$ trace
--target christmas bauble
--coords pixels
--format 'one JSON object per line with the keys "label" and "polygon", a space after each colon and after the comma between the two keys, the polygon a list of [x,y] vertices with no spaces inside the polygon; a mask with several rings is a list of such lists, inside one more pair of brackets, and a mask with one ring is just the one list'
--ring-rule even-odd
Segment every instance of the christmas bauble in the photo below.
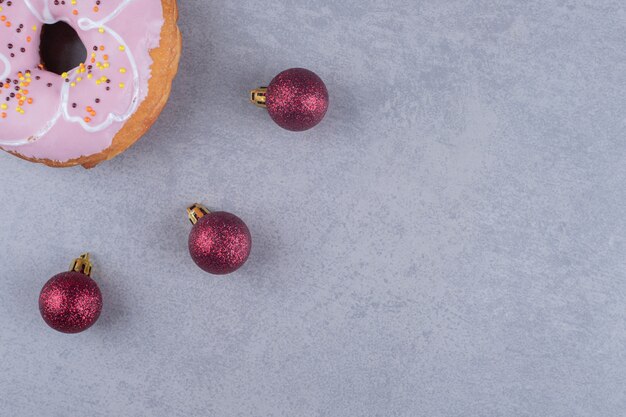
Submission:
{"label": "christmas bauble", "polygon": [[267,88],[262,87],[251,92],[251,101],[261,107],[266,107],[271,117],[279,126],[291,131],[304,131],[312,128],[321,122],[327,111],[329,104],[329,97],[327,89],[321,78],[311,71],[301,68],[294,68],[282,72],[273,79]]}
{"label": "christmas bauble", "polygon": [[190,255],[196,264],[203,270],[212,274],[222,275],[231,273],[237,270],[246,262],[251,250],[251,237],[248,227],[240,218],[233,214],[226,212],[210,212],[200,205],[194,205],[188,211],[191,220],[194,225],[190,233],[188,243]]}
{"label": "christmas bauble", "polygon": [[102,307],[102,294],[96,282],[86,274],[74,271],[68,271],[54,276],[46,283],[41,291],[39,299],[39,306],[41,314],[46,323],[54,329],[64,333],[77,333],[85,330],[94,324],[100,315]]}

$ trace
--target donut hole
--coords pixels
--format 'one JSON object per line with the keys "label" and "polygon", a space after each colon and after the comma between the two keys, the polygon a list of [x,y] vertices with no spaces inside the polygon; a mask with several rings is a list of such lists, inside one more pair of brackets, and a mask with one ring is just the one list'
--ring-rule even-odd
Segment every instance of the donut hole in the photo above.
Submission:
{"label": "donut hole", "polygon": [[87,50],[85,46],[74,29],[66,23],[61,21],[53,24],[46,24],[42,26],[39,51],[41,63],[46,70],[60,75],[73,69],[86,61],[87,55]]}

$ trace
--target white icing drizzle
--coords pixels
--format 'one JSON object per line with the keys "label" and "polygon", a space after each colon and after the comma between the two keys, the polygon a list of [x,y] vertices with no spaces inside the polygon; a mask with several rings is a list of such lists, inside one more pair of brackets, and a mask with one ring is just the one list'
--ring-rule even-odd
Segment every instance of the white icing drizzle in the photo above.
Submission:
{"label": "white icing drizzle", "polygon": [[48,21],[52,21],[54,20],[51,11],[50,13],[49,2],[48,0],[42,0],[44,3],[44,18]]}
{"label": "white icing drizzle", "polygon": [[37,140],[50,131],[55,125],[62,114],[62,106],[59,104],[58,108],[53,117],[38,131],[29,137],[24,139],[24,138],[7,141],[1,141],[0,145],[11,146],[19,146],[31,143]]}
{"label": "white icing drizzle", "polygon": [[[122,10],[130,4],[133,0],[124,0],[115,10],[106,17],[97,22],[92,22],[93,24],[98,25],[103,25],[119,15]],[[83,18],[78,21],[79,27],[81,23],[81,20],[85,20],[84,19],[88,20],[90,19]]]}
{"label": "white icing drizzle", "polygon": [[0,76],[0,80],[4,79],[9,75],[11,71],[11,67],[10,62],[4,55],[0,53],[0,60],[4,65],[4,70]]}
{"label": "white icing drizzle", "polygon": [[[95,22],[87,18],[78,19],[79,28],[83,30],[90,30],[102,28],[116,40],[119,44],[123,46],[130,63],[133,73],[133,95],[129,109],[121,115],[109,113],[105,121],[97,126],[93,126],[86,123],[83,118],[70,116],[68,109],[69,101],[68,95],[70,87],[68,83],[65,83],[62,88],[61,99],[64,119],[74,123],[79,123],[85,130],[91,133],[100,131],[105,129],[114,122],[122,122],[128,120],[136,110],[138,106],[138,100],[140,92],[139,85],[139,71],[135,59],[128,46],[121,36],[101,22],[111,20],[106,18],[99,22]],[[74,69],[69,76],[74,80],[77,75]],[[118,13],[122,6],[112,13]],[[127,0],[124,5],[128,4],[131,0]]]}
{"label": "white icing drizzle", "polygon": [[34,16],[41,22],[47,24],[55,23],[50,13],[48,4],[48,0],[41,0],[44,5],[44,14],[47,16],[41,16],[37,10],[32,4],[31,0],[24,0],[26,5]]}

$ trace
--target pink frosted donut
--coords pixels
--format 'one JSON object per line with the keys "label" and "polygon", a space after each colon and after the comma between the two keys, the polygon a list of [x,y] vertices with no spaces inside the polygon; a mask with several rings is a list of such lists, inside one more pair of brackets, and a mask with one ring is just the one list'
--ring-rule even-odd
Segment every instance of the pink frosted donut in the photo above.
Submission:
{"label": "pink frosted donut", "polygon": [[[28,160],[45,163],[51,166],[69,166],[81,164],[90,167],[123,151],[138,139],[156,119],[167,99],[180,55],[180,34],[176,25],[177,13],[175,0],[0,0],[0,148]],[[78,66],[60,75],[47,71],[42,64],[39,52],[42,26],[61,21],[66,22],[75,30],[87,50],[87,60]]]}

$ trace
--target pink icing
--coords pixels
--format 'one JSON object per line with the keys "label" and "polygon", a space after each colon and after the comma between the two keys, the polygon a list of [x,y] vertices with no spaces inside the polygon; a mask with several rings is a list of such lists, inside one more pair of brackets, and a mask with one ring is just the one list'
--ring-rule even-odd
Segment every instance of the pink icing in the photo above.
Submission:
{"label": "pink icing", "polygon": [[[0,148],[12,150],[30,158],[49,159],[62,162],[100,152],[109,147],[114,137],[147,95],[152,62],[149,52],[159,44],[161,28],[164,22],[161,0],[0,0],[0,105]],[[74,28],[87,49],[87,61],[62,76],[40,69],[39,47],[41,26],[64,20]]]}

